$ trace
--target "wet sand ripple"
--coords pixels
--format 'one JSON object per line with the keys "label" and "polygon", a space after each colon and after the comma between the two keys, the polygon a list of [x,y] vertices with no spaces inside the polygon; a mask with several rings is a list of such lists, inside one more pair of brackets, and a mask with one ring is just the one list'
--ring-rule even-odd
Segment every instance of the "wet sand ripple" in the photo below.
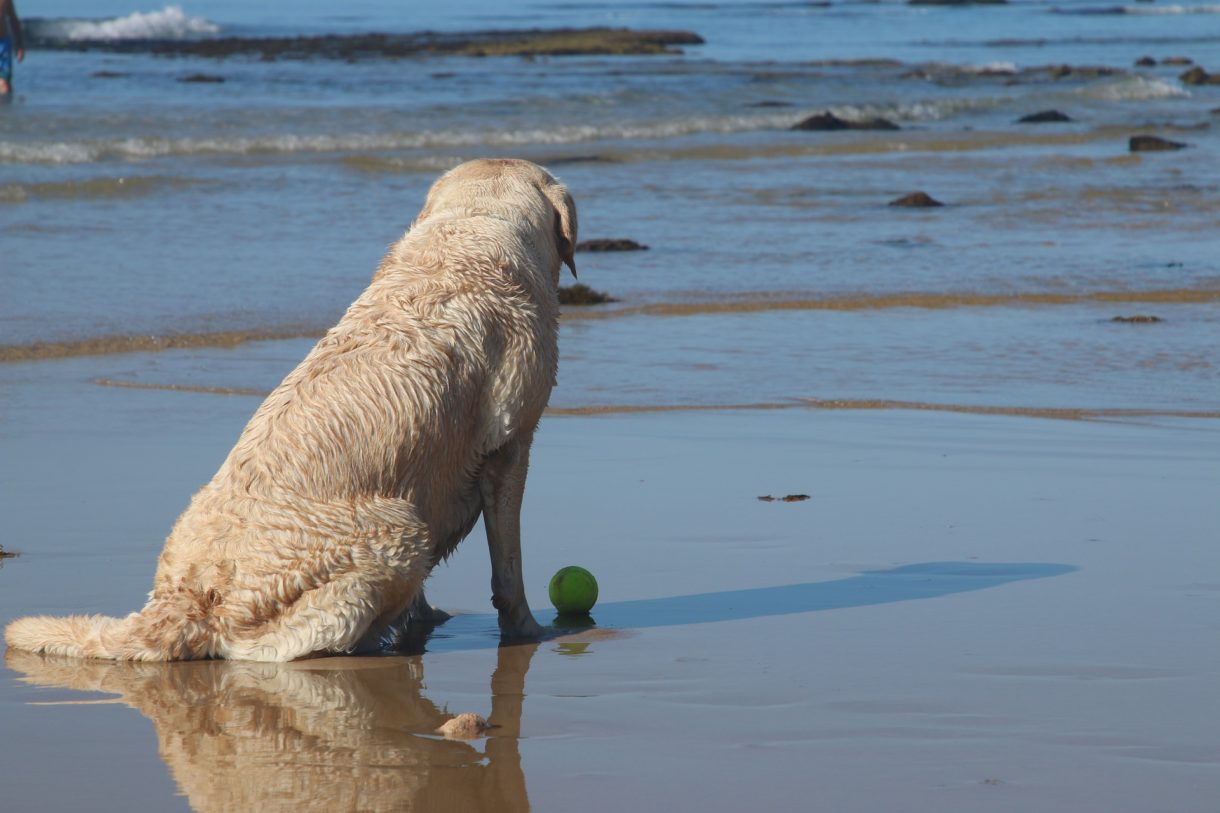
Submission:
{"label": "wet sand ripple", "polygon": [[276,329],[246,329],[186,334],[156,335],[125,335],[103,336],[72,340],[0,345],[0,363],[38,361],[77,357],[209,347],[233,347],[250,342],[282,340],[320,336],[323,331],[315,328],[289,327]]}
{"label": "wet sand ripple", "polygon": [[[614,404],[548,407],[546,414],[554,416],[587,416],[649,414],[682,412],[766,411],[803,409],[836,410],[904,410],[1032,417],[1062,420],[1113,420],[1156,417],[1207,419],[1220,418],[1220,410],[1185,410],[1129,408],[1053,407],[1038,406],[941,403],[872,398],[797,398],[784,401],[700,404]],[[142,390],[152,390],[203,394],[266,397],[271,391],[251,388],[132,381],[120,379],[100,378],[92,382],[100,386]]]}
{"label": "wet sand ripple", "polygon": [[[605,307],[565,309],[563,320],[584,320],[639,316],[685,316],[754,313],[773,311],[862,311],[904,308],[937,309],[1001,307],[1065,306],[1098,303],[1135,304],[1191,304],[1220,302],[1220,288],[1177,288],[1169,289],[1068,292],[981,293],[961,292],[918,292],[871,295],[867,294],[808,298],[777,298],[774,294],[742,293],[724,301],[665,302]],[[325,329],[306,325],[164,335],[129,335],[103,336],[72,340],[0,345],[0,362],[25,362],[88,356],[210,347],[233,347],[250,342],[320,337]]]}

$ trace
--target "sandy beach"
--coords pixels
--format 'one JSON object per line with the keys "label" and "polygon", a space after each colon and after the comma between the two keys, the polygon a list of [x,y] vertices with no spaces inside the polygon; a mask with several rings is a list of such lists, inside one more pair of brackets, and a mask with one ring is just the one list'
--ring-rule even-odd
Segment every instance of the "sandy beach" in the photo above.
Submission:
{"label": "sandy beach", "polygon": [[[479,530],[433,578],[429,595],[457,616],[438,630],[422,655],[264,665],[213,662],[169,665],[86,663],[8,653],[0,678],[1,755],[9,810],[557,810],[580,798],[582,809],[790,809],[973,811],[1207,811],[1220,787],[1220,756],[1212,729],[1220,658],[1209,645],[1220,620],[1215,494],[1220,435],[1214,421],[1164,418],[1089,421],[900,410],[791,410],[549,417],[538,438],[524,518],[531,604],[546,621],[545,580],[560,566],[580,562],[601,580],[596,629],[533,646],[499,649],[487,599],[488,566]],[[40,364],[36,387],[15,364],[4,368],[8,420],[0,442],[5,547],[24,551],[0,569],[0,624],[23,613],[126,612],[142,603],[163,534],[193,488],[208,477],[258,399],[240,396],[102,388],[76,378],[70,362]],[[494,726],[483,739],[459,743],[432,734],[449,712],[482,713]],[[809,501],[763,502],[759,495],[810,494]]]}

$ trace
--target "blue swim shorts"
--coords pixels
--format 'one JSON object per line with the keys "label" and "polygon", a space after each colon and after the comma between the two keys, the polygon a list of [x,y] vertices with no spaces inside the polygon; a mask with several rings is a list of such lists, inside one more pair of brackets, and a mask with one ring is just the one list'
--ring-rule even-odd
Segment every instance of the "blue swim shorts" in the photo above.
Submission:
{"label": "blue swim shorts", "polygon": [[8,37],[0,37],[0,78],[6,81],[10,81],[12,76],[12,63],[13,53],[12,40]]}

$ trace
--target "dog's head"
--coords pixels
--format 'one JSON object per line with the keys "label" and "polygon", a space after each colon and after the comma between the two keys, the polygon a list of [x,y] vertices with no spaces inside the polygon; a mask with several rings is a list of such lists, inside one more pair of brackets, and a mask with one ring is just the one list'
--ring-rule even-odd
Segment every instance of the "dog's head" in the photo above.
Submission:
{"label": "dog's head", "polygon": [[478,159],[460,165],[446,173],[434,183],[415,222],[419,224],[435,214],[490,215],[518,222],[524,219],[532,229],[553,235],[557,260],[554,267],[557,275],[559,262],[566,264],[575,277],[574,253],[577,237],[577,214],[573,199],[567,188],[541,167],[528,161],[516,159]]}

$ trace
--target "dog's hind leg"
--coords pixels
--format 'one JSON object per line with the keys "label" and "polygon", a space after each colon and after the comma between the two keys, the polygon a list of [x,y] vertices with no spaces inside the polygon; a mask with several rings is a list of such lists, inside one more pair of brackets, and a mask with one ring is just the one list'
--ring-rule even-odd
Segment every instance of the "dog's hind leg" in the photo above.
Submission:
{"label": "dog's hind leg", "polygon": [[305,592],[273,621],[252,631],[224,638],[218,648],[218,654],[230,660],[287,661],[311,656],[375,651],[387,606],[393,606],[398,597],[417,589],[423,577],[423,572],[402,574],[387,567],[384,572],[373,576],[363,570],[345,573],[318,587]]}
{"label": "dog's hind leg", "polygon": [[527,640],[540,638],[544,632],[531,613],[525,594],[521,559],[520,514],[528,465],[532,431],[517,437],[488,457],[480,476],[480,487],[483,503],[483,512],[491,560],[493,604],[498,611],[502,640]]}

